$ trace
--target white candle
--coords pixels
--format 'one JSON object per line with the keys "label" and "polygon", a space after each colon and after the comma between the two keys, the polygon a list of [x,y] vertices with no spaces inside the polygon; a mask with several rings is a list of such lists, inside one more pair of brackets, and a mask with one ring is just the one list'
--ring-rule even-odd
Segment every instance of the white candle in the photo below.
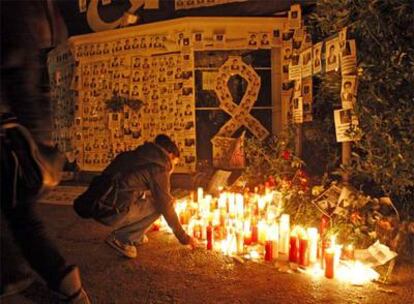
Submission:
{"label": "white candle", "polygon": [[258,205],[259,211],[265,210],[264,209],[266,205],[266,201],[264,197],[259,196],[258,199]]}
{"label": "white candle", "polygon": [[313,228],[308,228],[307,231],[309,242],[309,262],[312,263],[316,262],[317,261],[318,241],[318,232],[317,228],[311,227]]}
{"label": "white candle", "polygon": [[212,225],[215,226],[219,226],[220,224],[220,210],[218,209],[214,209],[213,212],[213,216]]}
{"label": "white candle", "polygon": [[272,242],[272,257],[273,259],[277,259],[278,257],[279,246],[278,242],[279,238],[279,228],[277,223],[273,223],[272,225],[268,226],[267,239],[268,240]]}
{"label": "white candle", "polygon": [[280,220],[280,227],[279,231],[280,235],[279,244],[279,251],[284,254],[288,254],[289,250],[290,229],[290,216],[287,214],[282,214]]}
{"label": "white candle", "polygon": [[221,209],[227,209],[226,200],[227,202],[227,194],[225,191],[224,193],[220,193],[218,201],[218,208]]}
{"label": "white candle", "polygon": [[202,202],[204,191],[203,193],[203,189],[202,187],[198,187],[197,192],[197,201],[200,205],[201,200]]}
{"label": "white candle", "polygon": [[229,213],[230,215],[234,215],[236,210],[235,205],[235,194],[233,193],[229,193],[228,197],[229,205]]}
{"label": "white candle", "polygon": [[242,195],[240,194],[236,194],[235,198],[236,200],[236,214],[237,218],[242,219],[244,218],[244,199]]}
{"label": "white candle", "polygon": [[267,238],[267,225],[265,221],[264,220],[260,220],[258,223],[257,227],[258,231],[258,242],[264,244]]}

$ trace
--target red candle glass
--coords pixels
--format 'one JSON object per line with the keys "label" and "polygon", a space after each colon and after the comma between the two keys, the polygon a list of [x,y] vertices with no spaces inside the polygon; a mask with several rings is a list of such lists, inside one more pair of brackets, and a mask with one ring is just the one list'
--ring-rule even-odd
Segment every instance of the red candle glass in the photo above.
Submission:
{"label": "red candle glass", "polygon": [[324,257],[325,263],[325,277],[330,279],[334,278],[334,263],[335,257],[334,250],[330,248],[326,250],[325,251],[325,259]]}
{"label": "red candle glass", "polygon": [[289,262],[297,263],[298,257],[298,239],[296,235],[291,235],[290,238],[289,255]]}
{"label": "red candle glass", "polygon": [[251,245],[252,241],[252,232],[250,231],[245,231],[243,236],[244,238],[244,244],[247,245]]}
{"label": "red candle glass", "polygon": [[309,265],[309,248],[308,239],[299,239],[299,265],[305,267]]}
{"label": "red candle glass", "polygon": [[265,242],[265,261],[272,261],[273,259],[273,242],[268,240],[268,241]]}
{"label": "red candle glass", "polygon": [[253,225],[251,229],[252,230],[251,241],[252,243],[256,243],[258,240],[258,229],[256,225]]}
{"label": "red candle glass", "polygon": [[210,225],[208,225],[206,229],[207,243],[207,250],[212,250],[213,248],[213,239],[214,231],[212,226]]}

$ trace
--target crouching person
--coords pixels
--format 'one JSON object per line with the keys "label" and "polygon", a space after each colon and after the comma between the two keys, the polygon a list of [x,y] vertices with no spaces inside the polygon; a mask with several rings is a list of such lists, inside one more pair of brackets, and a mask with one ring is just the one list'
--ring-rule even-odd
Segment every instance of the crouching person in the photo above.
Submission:
{"label": "crouching person", "polygon": [[174,198],[170,192],[170,176],[179,158],[179,151],[177,146],[168,136],[161,134],[156,137],[154,142],[147,142],[132,151],[123,152],[118,155],[99,176],[94,179],[88,189],[75,200],[74,207],[77,213],[84,218],[92,217],[96,220],[115,229],[106,239],[106,243],[126,257],[133,258],[137,256],[136,246],[147,241],[145,233],[162,214],[181,244],[188,245],[193,248],[197,245],[197,240],[189,236],[183,229],[174,208]]}

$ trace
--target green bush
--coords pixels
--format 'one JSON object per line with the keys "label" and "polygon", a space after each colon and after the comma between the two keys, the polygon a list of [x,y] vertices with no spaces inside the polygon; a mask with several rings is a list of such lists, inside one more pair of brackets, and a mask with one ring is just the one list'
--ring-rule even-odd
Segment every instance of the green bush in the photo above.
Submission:
{"label": "green bush", "polygon": [[[312,33],[314,42],[321,41],[338,33],[344,26],[348,26],[348,39],[356,39],[358,60],[358,92],[356,109],[362,131],[362,140],[353,143],[352,174],[352,183],[358,188],[375,195],[391,195],[401,209],[412,209],[412,197],[414,186],[414,113],[413,109],[414,91],[414,6],[411,0],[320,0],[312,13],[308,15],[308,28]],[[334,74],[321,75],[315,98],[315,111],[323,104],[329,103],[332,108],[340,106],[339,97],[340,77]],[[323,138],[332,138],[332,128],[325,128],[319,121],[312,126],[317,136],[304,139],[311,142]],[[322,158],[338,163],[338,149],[326,149],[329,154]],[[331,121],[333,127],[333,113],[323,113],[318,117],[324,122]],[[325,168],[331,168],[335,165],[327,163]],[[339,145],[331,142],[330,146]]]}

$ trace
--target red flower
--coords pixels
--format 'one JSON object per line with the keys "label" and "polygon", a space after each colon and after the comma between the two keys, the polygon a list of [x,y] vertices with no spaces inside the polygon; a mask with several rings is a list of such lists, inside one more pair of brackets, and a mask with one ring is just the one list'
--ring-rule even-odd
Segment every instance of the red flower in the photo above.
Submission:
{"label": "red flower", "polygon": [[267,180],[268,187],[271,187],[272,188],[276,186],[276,182],[273,176],[271,175],[270,175]]}
{"label": "red flower", "polygon": [[359,212],[355,211],[356,212],[352,212],[351,215],[351,223],[355,225],[359,223],[362,219],[361,214],[360,216]]}
{"label": "red flower", "polygon": [[297,173],[299,177],[306,178],[308,177],[306,171],[302,170],[303,169],[298,169]]}
{"label": "red flower", "polygon": [[291,156],[291,154],[290,150],[285,150],[282,152],[282,156],[285,160],[289,160]]}

